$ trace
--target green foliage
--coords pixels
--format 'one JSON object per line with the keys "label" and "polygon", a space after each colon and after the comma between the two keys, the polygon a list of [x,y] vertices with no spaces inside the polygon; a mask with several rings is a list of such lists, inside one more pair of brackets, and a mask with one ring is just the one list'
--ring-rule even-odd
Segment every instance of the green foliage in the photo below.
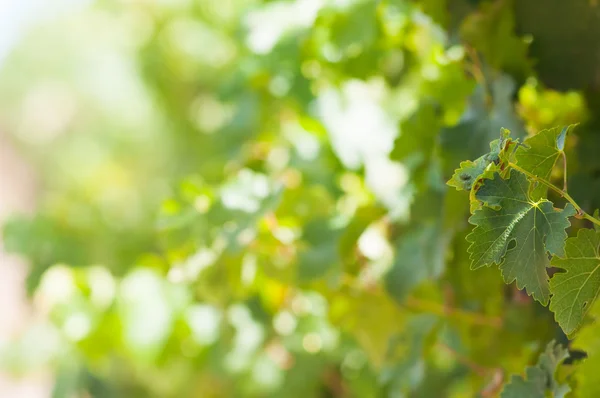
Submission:
{"label": "green foliage", "polygon": [[[539,76],[547,86],[561,91],[568,90],[579,90],[589,87],[590,80],[598,66],[599,60],[597,56],[590,54],[576,57],[576,61],[565,56],[568,50],[571,54],[584,54],[598,48],[600,41],[598,34],[600,17],[596,12],[599,5],[595,1],[576,0],[568,4],[558,0],[514,2],[514,15],[520,32],[533,38],[533,42],[530,48],[530,57],[537,60],[535,68]],[[540,7],[545,7],[544,13],[540,13]]]}
{"label": "green foliage", "polygon": [[[31,264],[27,285],[33,309],[44,315],[11,342],[0,342],[0,366],[19,374],[44,368],[55,376],[54,397],[267,397],[562,397],[571,385],[575,396],[596,398],[600,351],[596,304],[599,233],[587,228],[600,221],[590,214],[598,200],[598,126],[591,93],[553,91],[556,82],[544,80],[553,59],[537,62],[530,54],[549,55],[548,39],[564,31],[540,28],[556,10],[524,18],[532,8],[517,1],[317,1],[206,0],[147,2],[101,2],[37,26],[5,61],[0,78],[0,119],[13,145],[30,159],[40,184],[34,216],[14,216],[3,226],[3,246]],[[576,65],[578,56],[562,46],[554,61]],[[534,367],[530,361],[547,345]],[[530,41],[527,28],[537,29]],[[579,362],[576,350],[588,356]]]}
{"label": "green foliage", "polygon": [[[458,190],[463,190],[470,191],[484,173],[485,172],[492,172],[505,169],[507,159],[503,153],[511,146],[510,131],[502,129],[501,138],[495,140],[490,143],[490,152],[478,158],[474,161],[468,160],[460,163],[460,168],[455,171],[452,177],[446,184],[454,187]],[[479,190],[476,187],[475,191]]]}
{"label": "green foliage", "polygon": [[525,40],[517,36],[515,29],[515,19],[512,9],[513,0],[502,0],[493,2],[484,2],[479,12],[469,15],[465,20],[461,28],[461,33],[466,42],[481,52],[487,62],[495,68],[508,71],[523,76],[529,72],[530,62],[527,57],[528,45]]}
{"label": "green foliage", "polygon": [[[515,156],[519,166],[535,176],[547,181],[549,180],[553,169],[557,161],[564,153],[564,145],[567,133],[572,126],[561,128],[555,128],[541,131],[535,135],[525,140],[522,145],[517,148]],[[547,191],[548,187],[542,184],[538,184],[531,192],[531,196],[536,200],[547,195]]]}
{"label": "green foliage", "polygon": [[555,374],[559,365],[567,358],[569,357],[568,350],[558,344],[551,342],[540,356],[536,366],[526,368],[526,379],[521,376],[513,375],[510,381],[504,388],[501,395],[502,398],[515,398],[520,397],[543,398],[551,394],[552,397],[564,397],[570,390],[569,386],[565,384],[561,385],[555,379]]}
{"label": "green foliage", "polygon": [[516,87],[513,79],[507,75],[498,75],[494,75],[477,87],[471,96],[469,107],[463,115],[461,120],[454,126],[448,127],[441,132],[440,139],[444,152],[443,156],[446,166],[450,169],[454,169],[458,163],[467,159],[473,159],[486,152],[489,147],[490,142],[498,138],[498,132],[504,129],[510,130],[514,140],[522,138],[525,133],[522,120],[519,119],[515,111],[515,106],[512,100]]}
{"label": "green foliage", "polygon": [[600,289],[600,280],[597,272],[600,264],[600,255],[598,251],[600,244],[600,233],[587,229],[580,229],[575,237],[569,238],[566,243],[564,256],[553,257],[552,265],[565,271],[555,275],[551,281],[551,288],[553,299],[550,308],[555,314],[557,321],[567,334],[572,334],[582,322],[587,311],[591,309]]}
{"label": "green foliage", "polygon": [[518,289],[524,289],[536,299],[546,306],[550,295],[546,268],[550,265],[547,253],[554,255],[563,255],[564,241],[567,237],[565,230],[570,224],[568,219],[576,213],[574,207],[569,204],[562,210],[555,210],[551,202],[545,200],[537,201],[530,196],[530,183],[524,174],[513,170],[505,180],[497,173],[493,179],[486,180],[476,193],[476,198],[484,204],[483,208],[476,211],[468,221],[476,226],[467,238],[471,245],[469,249],[472,270],[498,263],[505,282],[510,283],[516,280]]}
{"label": "green foliage", "polygon": [[[486,265],[499,264],[505,283],[516,281],[518,289],[524,289],[544,306],[548,304],[562,330],[570,336],[584,323],[585,315],[593,306],[600,289],[597,272],[600,261],[598,250],[600,243],[598,210],[590,217],[567,193],[550,182],[555,165],[559,157],[563,156],[563,167],[566,174],[565,144],[569,127],[544,130],[518,144],[514,153],[506,152],[499,157],[505,163],[483,163],[486,155],[474,162],[463,162],[448,184],[460,190],[469,190],[479,205],[468,221],[476,226],[465,239],[472,244],[468,248],[472,270]],[[544,397],[549,392],[554,396],[565,396],[570,390],[569,385],[560,385],[553,379],[556,368],[568,355],[568,351],[551,343],[537,365],[527,369],[526,379],[515,375],[502,391],[502,397],[535,396]],[[589,374],[596,361],[588,358],[581,367],[580,383],[582,396],[593,396],[594,390],[589,380]],[[594,354],[597,339],[592,325],[587,325],[576,342],[589,354]],[[580,228],[576,237],[568,238],[565,232],[575,214],[594,223],[596,229]],[[563,210],[557,209],[546,197],[550,188],[569,202]],[[457,184],[457,176],[465,175],[469,166],[476,184],[469,186]],[[547,268],[551,265],[559,271],[549,280]],[[492,169],[507,170],[502,175]],[[483,165],[474,169],[474,163]],[[565,189],[567,177],[564,173]]]}

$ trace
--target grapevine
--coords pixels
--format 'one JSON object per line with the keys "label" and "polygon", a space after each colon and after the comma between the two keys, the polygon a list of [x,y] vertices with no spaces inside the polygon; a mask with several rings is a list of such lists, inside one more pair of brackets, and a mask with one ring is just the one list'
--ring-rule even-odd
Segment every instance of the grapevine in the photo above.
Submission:
{"label": "grapevine", "polygon": [[[448,184],[459,190],[469,189],[472,213],[468,221],[476,227],[467,237],[472,269],[495,265],[499,266],[505,283],[516,281],[516,285],[553,312],[556,321],[568,336],[575,336],[589,314],[594,318],[598,312],[594,305],[600,291],[600,220],[584,211],[567,192],[567,175],[564,176],[564,189],[560,189],[549,180],[558,159],[562,159],[564,174],[567,170],[564,149],[567,134],[574,126],[543,130],[521,142],[511,140],[509,131],[502,129],[501,138],[491,143],[492,151],[473,162],[463,162]],[[529,380],[514,377],[504,390],[502,397],[533,396],[544,396],[545,391],[551,391],[554,396],[562,396],[561,387],[553,384],[553,369],[569,355],[562,347],[553,348],[549,344],[546,360],[555,355],[554,364],[547,376],[552,382],[541,382],[535,387],[536,367],[527,371]],[[584,219],[592,223],[595,229],[580,227],[575,236],[567,238],[566,231],[573,217]],[[557,209],[548,199],[548,189],[567,201],[564,209]],[[594,352],[589,330],[583,330],[588,338],[582,347]],[[590,371],[592,359],[582,365],[582,372]],[[548,270],[552,266],[560,271],[549,278]],[[587,389],[590,381],[583,381],[581,388]],[[596,323],[584,327],[593,330]]]}

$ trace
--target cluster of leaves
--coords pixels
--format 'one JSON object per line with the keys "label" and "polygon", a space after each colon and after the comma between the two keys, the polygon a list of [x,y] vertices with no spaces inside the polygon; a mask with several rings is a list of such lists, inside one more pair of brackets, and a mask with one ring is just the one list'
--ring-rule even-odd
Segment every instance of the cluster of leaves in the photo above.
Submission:
{"label": "cluster of leaves", "polygon": [[[572,336],[581,326],[586,315],[593,306],[600,290],[600,246],[599,219],[586,213],[567,193],[567,159],[564,151],[567,134],[573,126],[544,130],[515,145],[499,144],[511,141],[509,134],[503,130],[501,139],[491,143],[492,151],[473,162],[463,162],[448,184],[460,190],[469,190],[473,213],[469,220],[475,227],[465,239],[470,243],[469,250],[472,270],[485,266],[498,265],[506,284],[516,281],[517,288],[526,290],[528,294],[552,311],[558,324],[567,335]],[[515,391],[522,389],[521,396],[541,396],[550,383],[541,380],[536,395],[532,392],[522,395],[534,386],[532,380],[538,377],[534,368],[528,372],[529,387],[522,383],[522,379],[514,379],[505,391],[507,396],[519,396]],[[565,230],[570,227],[572,216],[592,221],[594,229],[580,227],[575,236],[568,238]],[[550,177],[559,158],[564,164],[564,185],[562,189],[552,184]],[[547,197],[550,188],[568,202],[563,209],[557,209]],[[550,279],[548,272],[550,266],[557,270]],[[584,380],[581,387],[585,389],[590,381]]]}
{"label": "cluster of leaves", "polygon": [[[37,215],[12,219],[3,230],[5,247],[26,256],[32,266],[28,286],[34,303],[47,317],[16,341],[0,346],[2,364],[19,371],[50,364],[56,371],[55,396],[139,397],[472,396],[562,396],[571,384],[581,397],[594,397],[595,352],[600,352],[593,321],[581,329],[572,347],[588,353],[575,374],[568,373],[566,349],[548,341],[568,342],[553,318],[569,336],[596,313],[591,308],[600,286],[597,272],[599,232],[584,228],[567,240],[566,228],[584,225],[591,194],[581,191],[597,174],[589,155],[573,165],[572,196],[552,183],[566,178],[565,153],[586,151],[585,134],[593,135],[593,125],[581,126],[580,142],[565,140],[568,129],[552,128],[528,137],[533,130],[584,120],[588,112],[582,94],[551,91],[536,80],[526,41],[518,35],[512,2],[434,1],[309,1],[207,0],[200,2],[113,2],[96,6],[39,31],[29,51],[24,44],[6,64],[0,86],[1,117],[14,131],[14,143],[32,154],[44,186]],[[514,282],[551,311],[505,285],[491,265],[499,265],[505,283]],[[35,123],[40,103],[61,116]],[[38,77],[23,77],[24,64]],[[567,199],[563,209],[552,204]],[[539,353],[538,365],[527,368]]]}

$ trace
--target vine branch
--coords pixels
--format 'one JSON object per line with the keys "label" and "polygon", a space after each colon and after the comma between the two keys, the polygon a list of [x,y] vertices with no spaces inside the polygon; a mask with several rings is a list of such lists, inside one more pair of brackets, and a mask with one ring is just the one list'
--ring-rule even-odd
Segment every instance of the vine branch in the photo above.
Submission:
{"label": "vine branch", "polygon": [[531,173],[517,165],[509,161],[508,166],[524,174],[559,194],[561,196],[574,206],[578,213],[580,217],[584,218],[590,221],[596,225],[600,226],[600,220],[597,219],[585,212],[566,191],[559,188],[550,182]]}

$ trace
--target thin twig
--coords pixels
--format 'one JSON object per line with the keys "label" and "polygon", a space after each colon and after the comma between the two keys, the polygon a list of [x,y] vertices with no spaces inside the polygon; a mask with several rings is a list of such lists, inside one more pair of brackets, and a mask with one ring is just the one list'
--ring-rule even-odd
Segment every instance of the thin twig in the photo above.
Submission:
{"label": "thin twig", "polygon": [[566,153],[563,151],[561,151],[562,156],[563,160],[563,189],[566,193],[568,189],[567,184],[567,162]]}
{"label": "thin twig", "polygon": [[542,178],[538,177],[513,163],[509,161],[509,166],[516,170],[541,183],[554,191],[560,195],[573,205],[573,207],[578,211],[579,217],[584,218],[599,226],[600,226],[600,220],[593,217],[583,210],[568,193]]}
{"label": "thin twig", "polygon": [[489,86],[484,74],[481,61],[479,56],[477,52],[474,48],[469,45],[465,45],[465,48],[471,59],[472,63],[470,70],[478,84],[483,88],[485,94],[485,98],[486,104],[489,108],[492,105],[493,97]]}

